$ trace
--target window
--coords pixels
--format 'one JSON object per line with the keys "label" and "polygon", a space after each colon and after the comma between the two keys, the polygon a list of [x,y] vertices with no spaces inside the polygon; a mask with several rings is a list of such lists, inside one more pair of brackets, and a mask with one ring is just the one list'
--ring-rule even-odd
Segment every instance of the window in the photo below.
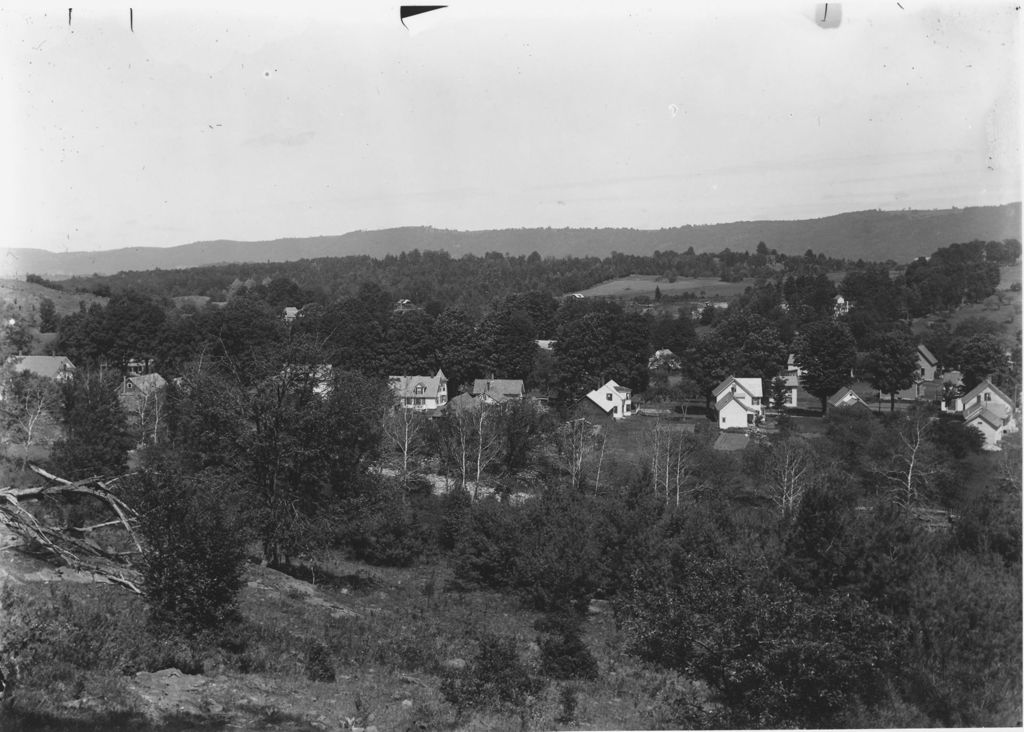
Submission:
{"label": "window", "polygon": [[618,410],[618,408],[617,406],[613,406],[610,412],[612,415],[617,414]]}
{"label": "window", "polygon": [[991,401],[991,395],[989,392],[985,392],[984,395],[984,401],[988,402]]}
{"label": "window", "polygon": [[414,393],[418,395],[421,394],[425,393],[426,389],[425,385],[421,384],[417,384],[415,388],[414,389]]}
{"label": "window", "polygon": [[613,397],[611,393],[606,393],[606,401],[612,401]]}

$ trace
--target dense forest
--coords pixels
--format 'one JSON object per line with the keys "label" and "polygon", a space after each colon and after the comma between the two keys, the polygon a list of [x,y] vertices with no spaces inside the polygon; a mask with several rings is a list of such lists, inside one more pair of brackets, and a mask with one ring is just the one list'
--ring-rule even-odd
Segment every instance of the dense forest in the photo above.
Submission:
{"label": "dense forest", "polygon": [[301,305],[308,301],[327,302],[354,295],[363,284],[376,284],[393,295],[430,307],[455,306],[478,311],[493,299],[524,291],[537,291],[556,295],[584,289],[603,281],[631,274],[657,275],[672,279],[679,277],[712,277],[733,281],[803,268],[807,259],[827,271],[842,271],[850,263],[817,255],[793,257],[772,253],[763,244],[756,253],[723,251],[717,254],[667,251],[644,256],[616,253],[604,258],[542,258],[538,253],[515,257],[493,252],[480,257],[469,255],[457,258],[444,251],[411,251],[376,259],[367,256],[318,259],[276,263],[214,266],[185,269],[121,273],[107,277],[72,278],[60,284],[67,289],[79,289],[105,295],[133,289],[158,298],[191,295],[207,296],[216,301],[224,301],[240,287],[257,285],[277,279],[292,280],[303,292],[287,305]]}
{"label": "dense forest", "polygon": [[[80,369],[59,389],[19,375],[8,384],[16,397],[43,393],[60,430],[46,454],[46,468],[70,481],[117,475],[116,495],[137,511],[142,597],[111,591],[85,600],[69,590],[43,601],[16,590],[0,597],[11,624],[0,642],[0,667],[16,690],[3,711],[15,725],[138,722],[138,712],[123,700],[136,673],[173,667],[239,684],[252,677],[353,684],[383,670],[425,697],[383,717],[395,726],[434,729],[570,726],[680,728],[889,727],[1020,725],[1021,715],[1021,494],[1019,437],[987,453],[980,432],[924,401],[883,412],[824,410],[825,397],[859,377],[888,392],[914,382],[918,336],[911,322],[994,297],[1001,266],[1020,257],[1019,242],[975,242],[948,246],[894,274],[887,265],[780,256],[765,246],[752,253],[573,260],[494,257],[453,259],[436,252],[346,263],[370,278],[327,287],[309,262],[309,280],[269,264],[247,283],[227,267],[152,275],[206,277],[228,297],[224,306],[175,305],[119,279],[107,303],[58,318],[53,352],[70,355]],[[559,271],[577,264],[629,275],[642,270],[673,277],[690,265],[754,280],[726,309],[642,312],[613,300],[560,297]],[[960,370],[962,391],[988,377],[1011,394],[1020,391],[1021,346],[985,318],[948,324],[937,316],[921,336],[946,367]],[[480,376],[520,378],[540,397],[422,413],[394,408],[388,374],[431,374],[439,367],[450,377],[451,396]],[[731,373],[761,378],[777,414],[736,451],[715,449],[719,431],[701,407],[716,384]],[[287,623],[244,601],[249,560],[319,583],[330,603]],[[594,423],[572,410],[581,395],[610,377],[629,387],[660,416]],[[159,398],[125,414],[117,385],[135,360],[170,378]],[[802,385],[822,402],[822,414],[786,412],[775,387],[791,353],[805,371]],[[72,528],[107,525],[88,501],[57,508],[54,499],[37,510]],[[341,561],[406,573],[392,586],[332,570]],[[421,265],[440,279],[416,295],[420,309],[395,308]],[[352,703],[365,726],[367,703],[392,709],[392,686]],[[667,346],[679,356],[678,366],[651,368],[650,355]],[[5,474],[25,483],[26,468],[5,457]],[[629,712],[610,705],[622,696],[643,701]],[[224,720],[204,710],[191,724]],[[365,615],[331,611],[366,604]],[[849,300],[849,312],[835,309],[838,293]],[[488,296],[465,293],[490,281]],[[302,306],[291,321],[282,310]]]}

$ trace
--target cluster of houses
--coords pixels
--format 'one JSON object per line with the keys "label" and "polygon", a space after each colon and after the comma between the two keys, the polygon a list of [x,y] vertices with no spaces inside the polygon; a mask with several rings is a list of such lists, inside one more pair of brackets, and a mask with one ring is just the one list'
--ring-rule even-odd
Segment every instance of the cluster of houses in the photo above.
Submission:
{"label": "cluster of houses", "polygon": [[[935,356],[922,344],[918,348],[918,374],[913,385],[895,395],[900,401],[938,401],[944,412],[961,416],[965,423],[978,429],[984,437],[984,448],[996,451],[1002,438],[1018,431],[1015,401],[987,379],[962,396],[944,398],[944,383],[959,383],[960,375],[956,372],[941,372]],[[400,407],[433,414],[448,408],[473,408],[479,405],[500,404],[527,398],[523,379],[476,378],[469,390],[450,399],[447,379],[441,369],[432,375],[398,375],[389,377],[389,384]],[[744,432],[764,423],[767,403],[761,378],[730,375],[713,389],[717,425],[724,432]],[[631,388],[610,380],[585,395],[574,405],[573,413],[589,419],[622,420],[638,413]],[[118,389],[118,397],[129,416],[136,413],[168,384],[160,374],[150,372],[150,363],[132,361]],[[72,379],[76,366],[65,356],[11,356],[4,365],[7,373],[26,371],[59,383]],[[800,383],[803,372],[791,355],[783,375],[785,386],[784,406],[792,409],[805,406],[817,408],[819,401],[805,392]],[[855,388],[843,387],[827,399],[827,409],[871,409]],[[679,365],[679,359],[669,351],[658,351],[651,360],[651,368]],[[5,380],[0,379],[0,403],[5,398]],[[879,402],[890,395],[878,394]]]}
{"label": "cluster of houses", "polygon": [[[524,381],[520,379],[507,379],[485,378],[475,379],[468,391],[449,399],[448,381],[441,369],[433,375],[397,375],[389,377],[389,383],[399,406],[403,408],[435,413],[439,410],[474,408],[481,405],[500,404],[527,398]],[[575,405],[575,411],[581,416],[618,420],[635,414],[631,390],[610,380],[586,395]],[[531,397],[543,402],[543,398]]]}
{"label": "cluster of houses", "polygon": [[[918,368],[914,384],[894,395],[878,393],[879,402],[892,396],[901,401],[938,401],[943,412],[960,415],[967,425],[977,428],[984,437],[983,448],[997,451],[1004,436],[1018,431],[1014,400],[986,379],[965,395],[948,399],[943,398],[944,384],[960,385],[962,381],[959,372],[941,372],[938,361],[925,345],[921,344],[917,348]],[[731,375],[713,390],[719,426],[723,430],[747,429],[763,423],[766,406],[760,378],[738,378]],[[818,400],[804,391],[799,380],[804,374],[791,353],[783,377],[785,384],[784,407],[795,408],[805,405],[817,407]],[[852,408],[870,410],[870,406],[854,388],[847,386],[839,389],[826,400],[827,410]]]}
{"label": "cluster of houses", "polygon": [[[167,385],[167,381],[158,373],[147,373],[150,362],[134,360],[128,363],[126,372],[117,388],[118,399],[130,420],[144,413],[148,407]],[[28,372],[38,377],[49,379],[59,384],[73,380],[76,369],[75,365],[67,356],[31,355],[20,355],[8,358],[4,365],[4,371],[9,374]],[[3,377],[0,381],[0,402],[4,401],[7,395],[8,381]]]}

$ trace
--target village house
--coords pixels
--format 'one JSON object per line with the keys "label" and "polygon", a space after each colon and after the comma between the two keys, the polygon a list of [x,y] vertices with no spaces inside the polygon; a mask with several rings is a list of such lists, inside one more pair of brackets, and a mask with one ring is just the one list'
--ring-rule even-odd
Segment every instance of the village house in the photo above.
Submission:
{"label": "village house", "polygon": [[[924,344],[917,344],[917,367],[914,378],[914,383],[909,387],[896,393],[896,399],[904,401],[915,401],[923,399],[931,401],[941,397],[942,385],[940,380],[941,376],[938,366],[938,360]],[[880,401],[890,398],[889,394],[879,394]]]}
{"label": "village house", "polygon": [[764,411],[762,382],[760,378],[739,378],[730,375],[713,391],[720,429],[746,429],[763,421]]}
{"label": "village house", "polygon": [[828,410],[850,408],[854,407],[866,409],[870,411],[871,407],[850,387],[842,387],[829,397],[826,403]]}
{"label": "village house", "polygon": [[443,405],[448,401],[447,386],[447,379],[440,368],[434,376],[389,376],[389,384],[401,406],[408,409],[425,410],[435,409]]}
{"label": "village house", "polygon": [[783,403],[784,408],[796,409],[803,402],[808,401],[814,404],[818,402],[801,387],[800,379],[806,373],[795,361],[795,354],[790,353],[788,357],[786,370],[781,374],[785,384],[785,399]]}
{"label": "village house", "polygon": [[632,391],[627,387],[621,386],[611,379],[608,382],[587,394],[577,405],[577,412],[599,416],[606,416],[617,420],[633,415]]}
{"label": "village house", "polygon": [[474,397],[481,397],[485,403],[502,403],[509,400],[521,400],[525,394],[524,380],[516,379],[492,379],[475,379],[469,394]]}
{"label": "village house", "polygon": [[157,398],[161,390],[167,386],[166,380],[160,375],[156,373],[124,377],[121,385],[117,390],[118,398],[124,410],[131,414],[136,414],[143,410],[146,404]]}
{"label": "village house", "polygon": [[1006,434],[1016,433],[1018,428],[1012,399],[986,379],[965,395],[954,400],[953,410],[961,414],[966,424],[976,428],[982,433],[985,439],[983,448],[987,450],[999,450],[1001,441]]}
{"label": "village house", "polygon": [[678,371],[682,370],[682,361],[674,352],[669,349],[658,349],[648,361],[648,369],[654,371],[658,370],[671,371]]}

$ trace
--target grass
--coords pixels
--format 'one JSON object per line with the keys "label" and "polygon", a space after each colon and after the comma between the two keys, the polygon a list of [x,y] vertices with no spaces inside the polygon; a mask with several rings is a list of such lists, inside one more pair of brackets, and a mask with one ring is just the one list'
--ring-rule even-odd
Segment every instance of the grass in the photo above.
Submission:
{"label": "grass", "polygon": [[654,297],[656,288],[660,289],[663,296],[670,297],[677,297],[687,294],[697,297],[703,297],[715,299],[726,299],[743,293],[751,281],[724,282],[716,278],[687,278],[681,277],[672,282],[663,277],[652,275],[632,275],[604,282],[579,292],[586,297],[608,297],[631,298],[639,296]]}

